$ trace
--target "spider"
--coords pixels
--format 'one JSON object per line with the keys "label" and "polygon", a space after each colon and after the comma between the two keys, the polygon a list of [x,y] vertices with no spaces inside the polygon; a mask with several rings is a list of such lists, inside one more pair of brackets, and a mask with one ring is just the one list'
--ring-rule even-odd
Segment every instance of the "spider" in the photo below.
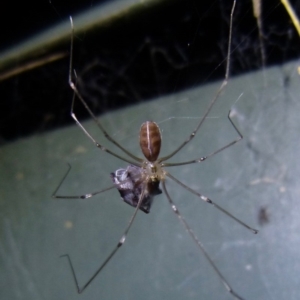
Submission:
{"label": "spider", "polygon": [[[161,134],[158,124],[152,121],[146,121],[141,125],[139,138],[141,150],[145,158],[137,157],[126,149],[111,136],[107,132],[98,119],[93,113],[79,92],[76,85],[77,80],[73,81],[72,71],[74,26],[71,16],[70,19],[72,32],[71,37],[70,56],[69,79],[69,84],[74,93],[71,108],[71,115],[76,123],[97,148],[129,164],[125,169],[119,169],[110,174],[113,182],[113,186],[95,192],[77,196],[63,196],[57,195],[57,192],[70,171],[71,165],[51,197],[66,199],[87,199],[113,188],[118,190],[123,201],[135,208],[134,212],[124,232],[119,241],[113,250],[87,282],[80,288],[73,265],[69,254],[62,255],[67,258],[77,290],[79,294],[83,292],[107,264],[125,242],[128,233],[139,210],[147,214],[149,213],[155,196],[164,193],[173,211],[185,228],[192,239],[208,261],[229,293],[234,297],[238,299],[243,299],[232,288],[212,260],[200,241],[194,233],[175,205],[166,187],[165,182],[167,178],[174,181],[180,186],[214,207],[228,216],[249,230],[256,234],[257,230],[249,226],[237,218],[207,197],[194,190],[176,178],[167,171],[166,168],[187,165],[197,163],[201,163],[211,157],[235,144],[243,138],[240,132],[230,117],[230,110],[228,115],[228,119],[238,135],[236,139],[210,154],[187,161],[171,163],[166,162],[184,148],[187,144],[191,142],[197,133],[228,82],[231,49],[232,19],[236,1],[234,0],[231,12],[226,70],[225,77],[215,96],[210,102],[204,114],[196,127],[182,143],[172,152],[168,155],[163,157],[159,157],[161,145]],[[74,103],[76,97],[80,100],[107,140],[119,148],[128,157],[124,157],[115,153],[97,142],[94,138],[80,122],[77,118],[74,112]],[[161,183],[162,191],[160,188]],[[76,74],[74,70],[75,78]]]}

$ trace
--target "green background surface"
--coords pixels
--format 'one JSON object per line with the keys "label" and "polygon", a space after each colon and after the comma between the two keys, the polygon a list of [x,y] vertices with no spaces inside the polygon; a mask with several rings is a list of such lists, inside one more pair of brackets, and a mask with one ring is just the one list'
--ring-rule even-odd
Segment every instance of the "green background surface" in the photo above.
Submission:
{"label": "green background surface", "polygon": [[[109,173],[127,165],[95,148],[76,125],[54,132],[17,141],[0,149],[0,299],[194,299],[232,299],[173,213],[164,195],[158,196],[149,215],[139,213],[124,246],[84,293],[77,295],[67,261],[58,256],[67,253],[71,255],[80,284],[84,283],[97,268],[117,243],[133,211],[131,207],[121,202],[117,190],[112,190],[88,200],[53,200],[51,195],[67,169],[67,161],[73,169],[59,192],[64,195],[84,194],[111,185]],[[174,184],[167,182],[170,193],[182,213],[202,242],[221,271],[237,292],[246,299],[298,299],[300,289],[299,278],[299,162],[299,76],[297,72],[298,61],[284,66],[272,68],[263,73],[259,72],[232,79],[195,139],[171,161],[179,161],[205,155],[235,138],[236,134],[227,119],[228,110],[232,108],[234,120],[244,136],[243,141],[200,164],[173,168],[169,171],[193,188],[203,193],[250,225],[260,230],[259,235],[254,235],[224,215]],[[190,133],[220,84],[220,82],[105,115],[101,119],[106,129],[121,143],[136,154],[140,153],[137,138],[141,121],[152,119],[160,124],[163,137],[163,154],[168,153]],[[92,121],[83,123],[100,142],[113,149]],[[259,226],[258,214],[261,207],[266,207],[269,217],[269,222]]]}
{"label": "green background surface", "polygon": [[[127,165],[96,148],[75,124],[74,126],[20,140],[0,148],[0,299],[104,299],[173,299],[231,299],[216,274],[192,241],[172,211],[164,195],[156,197],[150,214],[138,213],[125,245],[82,295],[77,294],[68,263],[59,256],[68,253],[71,257],[81,286],[85,283],[118,242],[133,212],[132,208],[121,201],[116,189],[87,200],[53,200],[51,196],[67,169],[67,163],[72,164],[72,170],[59,191],[61,195],[78,195],[92,192],[111,185],[109,173]],[[254,235],[217,210],[171,182],[166,182],[169,192],[184,217],[205,246],[213,260],[235,291],[248,300],[283,299],[298,300],[300,291],[299,239],[299,152],[299,75],[297,71],[299,60],[286,65],[230,79],[228,87],[223,93],[195,139],[170,161],[175,162],[204,156],[236,138],[236,133],[227,119],[228,110],[232,109],[234,121],[244,136],[242,141],[202,163],[170,169],[171,173],[191,187],[209,197],[248,224],[260,230],[259,235]],[[169,153],[186,138],[198,122],[221,83],[214,83],[101,116],[101,121],[109,133],[133,153],[139,155],[138,138],[139,126],[146,120],[153,120],[159,123],[163,137],[162,155]],[[69,42],[70,26],[67,20],[62,24],[1,56],[1,63],[14,64],[16,56],[21,60],[51,48],[55,43]],[[87,13],[75,19],[77,34],[100,23],[110,22],[128,14],[130,6],[136,12],[158,1],[114,1],[111,6],[101,7],[101,17],[93,7],[93,19]],[[93,121],[83,122],[98,141],[111,149],[116,150],[103,136]],[[268,222],[260,224],[259,213],[263,207],[267,212]]]}

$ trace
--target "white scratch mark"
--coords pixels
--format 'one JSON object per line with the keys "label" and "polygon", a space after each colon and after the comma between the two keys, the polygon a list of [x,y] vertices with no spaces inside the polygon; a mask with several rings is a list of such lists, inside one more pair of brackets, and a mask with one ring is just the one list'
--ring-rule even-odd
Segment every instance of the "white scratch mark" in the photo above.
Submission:
{"label": "white scratch mark", "polygon": [[195,271],[185,278],[181,283],[176,286],[176,289],[179,290],[183,288],[191,282],[195,277],[199,276],[200,271],[198,270],[196,271]]}
{"label": "white scratch mark", "polygon": [[257,241],[253,239],[254,240],[239,240],[227,242],[224,242],[221,247],[220,252],[229,250],[227,249],[235,248],[239,248],[252,247],[252,246],[257,244]]}

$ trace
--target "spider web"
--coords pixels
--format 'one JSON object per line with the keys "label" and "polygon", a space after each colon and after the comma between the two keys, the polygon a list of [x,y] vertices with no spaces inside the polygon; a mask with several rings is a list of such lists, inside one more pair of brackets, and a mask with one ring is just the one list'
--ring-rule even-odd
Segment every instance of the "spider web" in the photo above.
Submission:
{"label": "spider web", "polygon": [[[146,101],[163,95],[167,95],[209,82],[222,79],[225,72],[224,60],[226,56],[227,46],[229,16],[231,1],[197,2],[197,1],[167,1],[158,11],[150,9],[143,14],[120,20],[108,26],[106,30],[78,33],[75,39],[74,66],[82,79],[82,92],[86,100],[96,114],[102,114],[111,110]],[[40,132],[73,123],[69,115],[70,104],[66,100],[72,97],[66,82],[68,65],[67,59],[23,74],[5,81],[1,84],[2,104],[0,113],[1,139],[3,143],[34,132]],[[265,66],[281,63],[298,56],[299,39],[283,6],[264,1],[262,13],[264,44],[266,56]],[[253,16],[251,1],[244,1],[237,6],[233,31],[231,76],[261,68],[263,64],[261,60],[261,48],[256,20]],[[59,19],[66,20],[71,11],[53,2],[51,10],[59,12]],[[78,115],[84,118],[88,117],[84,110],[79,110]],[[30,20],[40,20],[41,16],[36,19],[31,16]],[[297,11],[297,0],[293,5]],[[49,18],[53,24],[53,14]],[[40,13],[46,21],[46,15]],[[39,23],[39,28],[46,26]],[[27,122],[20,122],[24,117]],[[26,7],[22,7],[24,15]],[[24,36],[28,36],[28,30]],[[164,119],[171,117],[166,115]]]}
{"label": "spider web", "polygon": [[[299,291],[298,279],[299,219],[298,167],[299,139],[298,62],[276,66],[268,76],[263,76],[258,33],[250,2],[246,2],[246,9],[238,5],[235,14],[230,82],[195,141],[176,157],[176,161],[190,157],[199,151],[208,153],[236,136],[226,118],[228,111],[232,107],[235,121],[245,137],[242,142],[202,164],[169,170],[176,176],[222,205],[246,222],[252,224],[261,205],[268,208],[270,216],[268,224],[264,225],[259,236],[254,238],[236,224],[174,185],[168,184],[170,194],[193,229],[198,234],[218,266],[232,285],[247,299],[298,299]],[[65,170],[65,161],[72,163],[72,172],[62,188],[61,194],[89,192],[110,184],[108,173],[123,166],[121,162],[106,156],[93,146],[77,127],[55,131],[46,136],[30,138],[1,148],[1,227],[2,241],[0,249],[1,277],[3,298],[13,299],[17,296],[30,299],[52,297],[64,299],[76,297],[73,283],[68,269],[58,256],[66,252],[70,254],[79,273],[79,281],[84,282],[115,244],[133,210],[121,202],[113,191],[85,202],[52,202],[49,197]],[[202,109],[212,98],[220,83],[210,83],[199,91],[196,86],[224,77],[224,60],[226,56],[227,28],[230,5],[217,2],[213,25],[221,23],[217,34],[212,34],[212,28],[203,23],[208,9],[194,10],[180,18],[179,28],[186,26],[185,38],[182,42],[173,30],[174,26],[160,27],[156,31],[166,32],[165,37],[173,36],[170,46],[162,45],[160,39],[143,31],[142,39],[137,39],[125,25],[128,43],[132,45],[123,55],[113,51],[103,43],[105,34],[100,32],[96,41],[87,35],[80,35],[75,46],[75,67],[80,77],[80,88],[88,103],[115,138],[135,153],[139,153],[137,137],[140,124],[147,118],[157,121],[162,128],[164,152],[172,150],[180,138],[185,136],[201,116]],[[232,299],[224,290],[218,279],[175,218],[163,196],[158,197],[152,211],[147,218],[139,214],[122,252],[114,258],[93,285],[80,298],[85,299]],[[290,52],[298,55],[298,36],[279,5],[274,3],[263,10],[266,65],[286,62]],[[56,76],[56,65],[39,73],[21,75],[18,79],[25,89],[17,89],[17,80],[13,81],[15,97],[7,97],[14,105],[29,95],[40,103],[47,94],[63,103],[71,97],[66,81],[67,67],[58,69],[63,77]],[[13,112],[18,116],[17,131],[34,115],[45,115],[38,110],[24,104],[26,110]],[[110,103],[123,102],[125,98],[137,100],[136,105],[129,104],[109,114]],[[208,37],[218,35],[216,46],[218,57],[208,46],[202,56],[195,44],[205,47],[211,44]],[[94,123],[84,123],[98,140],[107,144]],[[70,103],[65,107],[59,106],[53,122],[69,114]],[[241,71],[258,70],[257,76],[237,76]],[[118,39],[116,32],[107,33],[107,39]],[[66,96],[59,86],[63,82],[70,95]],[[206,65],[216,57],[217,61],[211,67]],[[221,62],[220,76],[215,69]],[[242,26],[252,20],[250,28]],[[162,101],[149,101],[160,96]],[[143,55],[150,64],[145,66]],[[195,102],[201,112],[195,111]]]}

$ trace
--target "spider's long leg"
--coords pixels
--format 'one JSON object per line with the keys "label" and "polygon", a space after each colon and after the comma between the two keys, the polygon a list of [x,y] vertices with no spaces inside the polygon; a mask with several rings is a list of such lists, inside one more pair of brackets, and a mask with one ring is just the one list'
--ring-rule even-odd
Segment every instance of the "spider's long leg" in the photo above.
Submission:
{"label": "spider's long leg", "polygon": [[239,219],[234,216],[226,210],[217,204],[207,197],[197,192],[183,183],[177,179],[172,175],[170,173],[166,173],[166,175],[178,184],[184,188],[198,197],[205,202],[210,204],[212,205],[225,214],[243,226],[251,231],[255,234],[259,233],[257,232],[259,231],[255,229],[246,224]]}
{"label": "spider's long leg", "polygon": [[80,288],[78,282],[75,272],[74,268],[69,255],[68,254],[60,256],[63,257],[67,257],[71,270],[74,281],[76,285],[77,291],[79,294],[83,292],[90,284],[101,271],[107,264],[115,254],[118,250],[125,242],[127,235],[134,220],[144,197],[146,185],[144,185],[138,203],[127,227],[119,241],[117,245],[111,253],[105,260],[98,269],[84,285]]}
{"label": "spider's long leg", "polygon": [[236,293],[229,284],[226,280],[213,261],[206,250],[205,249],[200,241],[194,233],[188,224],[182,216],[171,198],[166,188],[165,183],[166,182],[162,181],[162,185],[164,193],[165,193],[170,204],[174,212],[181,222],[187,231],[198,247],[204,255],[208,261],[219,277],[221,281],[229,293],[233,295],[236,299],[243,300],[243,298]]}
{"label": "spider's long leg", "polygon": [[123,147],[108,134],[100,122],[91,110],[79,92],[76,86],[76,83],[73,82],[72,75],[73,69],[72,71],[73,65],[73,45],[74,27],[72,17],[70,17],[70,20],[72,32],[71,36],[70,55],[69,81],[69,85],[74,92],[74,94],[72,102],[71,115],[77,124],[83,131],[92,141],[97,147],[103,151],[107,152],[116,157],[122,160],[130,163],[135,164],[125,158],[122,157],[107,149],[98,143],[88,132],[84,127],[78,120],[73,110],[74,107],[75,95],[77,96],[85,108],[96,123],[99,128],[107,139],[115,145],[130,157],[136,161],[140,162],[144,161],[142,159],[134,155],[127,150]]}
{"label": "spider's long leg", "polygon": [[75,92],[74,94],[71,108],[71,115],[74,120],[76,123],[95,145],[98,148],[103,151],[108,153],[121,160],[129,163],[139,167],[141,164],[134,161],[132,161],[113,152],[97,142],[92,136],[85,128],[80,122],[77,118],[74,112],[73,112],[75,96]]}
{"label": "spider's long leg", "polygon": [[227,84],[228,83],[229,75],[230,57],[231,51],[232,29],[232,23],[234,10],[235,8],[236,0],[234,0],[233,3],[231,11],[230,20],[229,36],[228,41],[227,59],[226,68],[225,78],[222,83],[216,94],[208,106],[203,116],[200,120],[197,126],[194,130],[184,142],[176,149],[168,155],[159,159],[159,162],[165,161],[169,159],[175,155],[177,153],[193,139],[202,125],[207,116],[210,112],[215,103],[219,97],[221,93]]}
{"label": "spider's long leg", "polygon": [[115,185],[109,187],[95,192],[82,195],[70,196],[55,195],[68,175],[71,169],[71,165],[69,163],[68,165],[69,167],[66,173],[63,177],[59,184],[55,190],[52,195],[52,198],[61,199],[87,199],[92,197],[98,194],[102,193],[111,189],[115,188]]}
{"label": "spider's long leg", "polygon": [[217,150],[205,156],[188,161],[176,163],[164,163],[163,166],[169,166],[167,167],[176,166],[185,165],[189,164],[198,163],[202,162],[220,152],[230,147],[238,142],[243,139],[243,137],[241,133],[236,126],[230,117],[231,111],[231,109],[228,114],[228,118],[235,130],[238,134],[238,137],[234,140]]}

